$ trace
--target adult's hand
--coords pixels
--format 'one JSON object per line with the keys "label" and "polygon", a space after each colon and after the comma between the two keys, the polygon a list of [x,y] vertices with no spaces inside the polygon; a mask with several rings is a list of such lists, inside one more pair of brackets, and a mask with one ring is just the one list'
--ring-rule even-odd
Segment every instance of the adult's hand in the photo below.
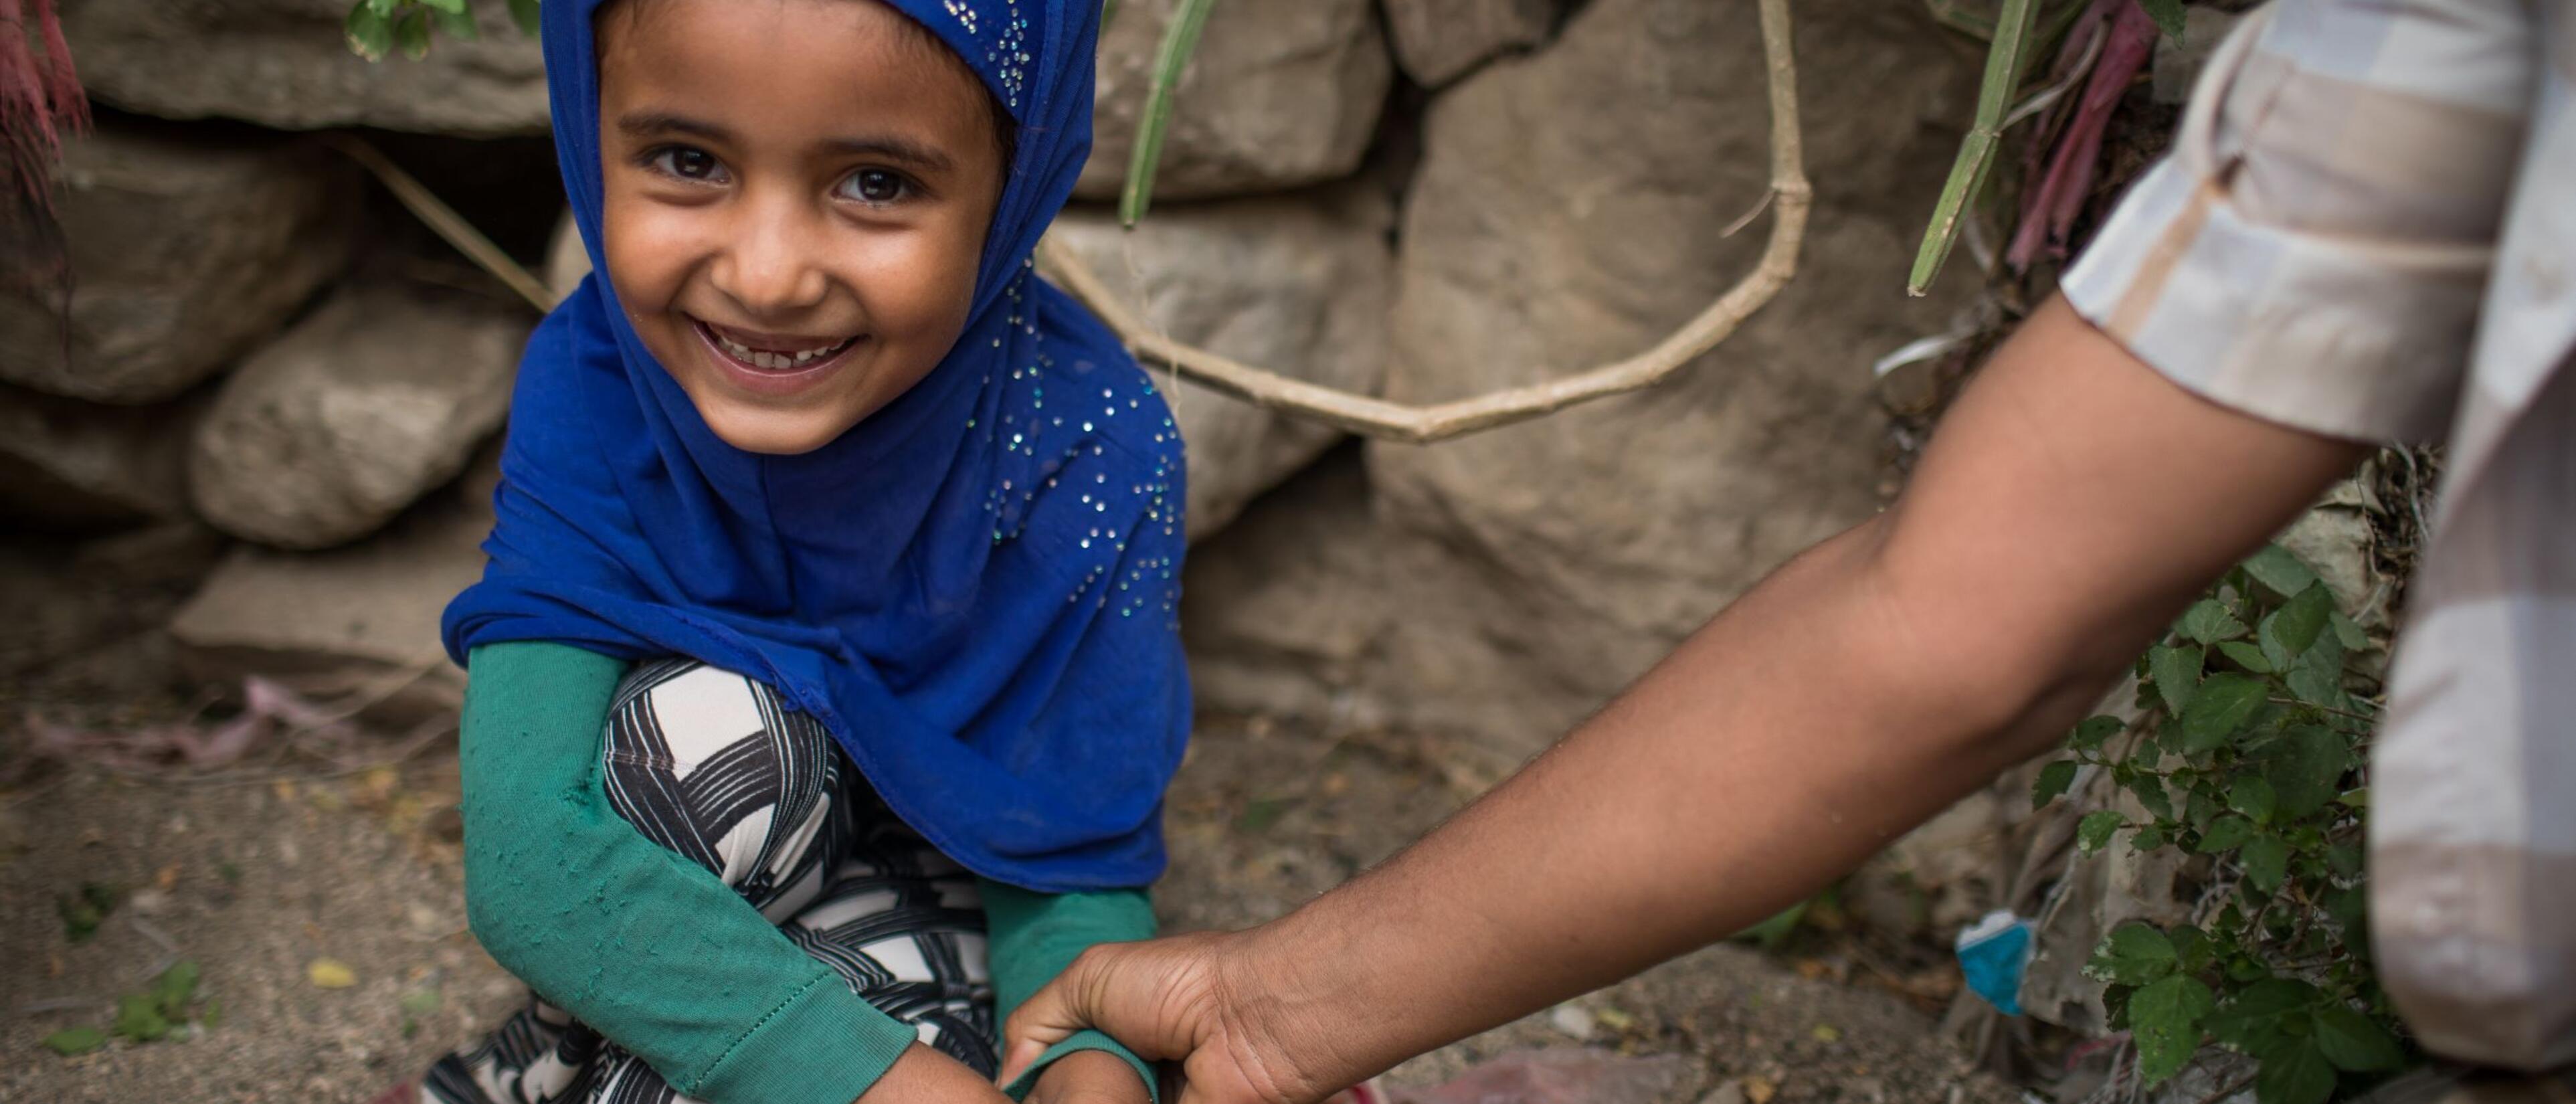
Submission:
{"label": "adult's hand", "polygon": [[2186,393],[2053,299],[2008,342],[1954,406],[1896,506],[1798,556],[1730,606],[1589,723],[1403,854],[1281,919],[1241,934],[1097,949],[1012,1017],[1013,1044],[1024,1049],[1092,1021],[1146,1055],[1182,1060],[1196,1087],[1184,1104],[1303,1104],[1418,1053],[1597,987],[1734,932],[1803,898],[2011,765],[2051,747],[2207,582],[2275,532],[2356,461],[2361,448],[2261,421]]}
{"label": "adult's hand", "polygon": [[1098,1028],[1150,1061],[1181,1061],[1185,1080],[1177,1104],[1289,1104],[1321,1098],[1338,1088],[1290,1065],[1289,1052],[1313,1049],[1278,1038],[1280,1024],[1260,1015],[1262,1006],[1240,1007],[1232,998],[1265,991],[1263,982],[1232,975],[1256,958],[1248,945],[1258,937],[1242,933],[1196,933],[1143,942],[1103,944],[1087,949],[1058,979],[1013,1011],[1004,1030],[1008,1043],[1000,1081],[1008,1084],[1049,1047],[1087,1026]]}

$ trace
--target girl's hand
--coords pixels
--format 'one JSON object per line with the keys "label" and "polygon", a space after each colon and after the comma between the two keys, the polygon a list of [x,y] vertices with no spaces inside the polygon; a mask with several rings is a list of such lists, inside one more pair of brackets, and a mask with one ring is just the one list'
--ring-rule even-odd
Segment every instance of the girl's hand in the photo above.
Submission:
{"label": "girl's hand", "polygon": [[[854,1104],[1011,1104],[998,1088],[963,1064],[924,1045],[915,1042]],[[1130,1081],[1136,1080],[1132,1071],[1127,1072]]]}
{"label": "girl's hand", "polygon": [[1151,1097],[1136,1069],[1114,1054],[1098,1050],[1084,1050],[1068,1054],[1051,1063],[1033,1083],[1025,1104],[1149,1104]]}

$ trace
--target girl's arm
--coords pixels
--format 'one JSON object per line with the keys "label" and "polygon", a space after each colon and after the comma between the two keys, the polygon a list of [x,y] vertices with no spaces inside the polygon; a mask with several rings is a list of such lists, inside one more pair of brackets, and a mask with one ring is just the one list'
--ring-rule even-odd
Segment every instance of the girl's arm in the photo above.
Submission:
{"label": "girl's arm", "polygon": [[906,1099],[957,1101],[997,1098],[971,1071],[915,1043],[915,1031],[858,997],[831,968],[802,952],[721,879],[646,839],[610,809],[600,773],[604,723],[623,664],[561,643],[490,644],[472,651],[461,738],[466,903],[472,930],[493,957],[543,997],[639,1056],[681,1093],[718,1104],[850,1104],[878,1084]]}
{"label": "girl's arm", "polygon": [[[990,969],[996,989],[996,1023],[1003,1022],[1022,1001],[1060,975],[1083,951],[1096,944],[1150,939],[1158,930],[1148,894],[1141,889],[1047,895],[983,879],[980,886],[989,924]],[[1124,1061],[1142,1078],[1149,1099],[1160,1100],[1154,1070],[1120,1043],[1097,1030],[1082,1030],[1057,1043],[1009,1084],[1007,1091],[1014,1100],[1026,1098],[1042,1073],[1059,1060],[1080,1051],[1103,1051]]]}

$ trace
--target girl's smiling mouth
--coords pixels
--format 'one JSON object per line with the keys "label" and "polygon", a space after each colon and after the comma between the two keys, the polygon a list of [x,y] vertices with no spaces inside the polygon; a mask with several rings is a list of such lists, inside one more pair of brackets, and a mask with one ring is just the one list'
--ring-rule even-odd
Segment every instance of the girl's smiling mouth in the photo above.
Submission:
{"label": "girl's smiling mouth", "polygon": [[767,334],[724,327],[691,316],[691,326],[716,365],[739,386],[762,393],[777,394],[798,391],[814,384],[848,361],[850,353],[866,339],[864,334],[838,338]]}

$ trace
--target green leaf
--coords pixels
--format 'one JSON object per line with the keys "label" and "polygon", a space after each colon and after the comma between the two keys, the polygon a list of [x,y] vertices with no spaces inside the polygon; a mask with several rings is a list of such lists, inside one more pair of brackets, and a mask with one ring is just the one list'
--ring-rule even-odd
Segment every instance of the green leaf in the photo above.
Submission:
{"label": "green leaf", "polygon": [[89,1053],[104,1047],[110,1038],[106,1033],[95,1027],[79,1027],[53,1033],[43,1040],[43,1045],[66,1057]]}
{"label": "green leaf", "polygon": [[2265,754],[2260,769],[2277,796],[2275,815],[2284,819],[2302,818],[2321,809],[2336,796],[2351,753],[2346,737],[2321,726],[2308,725],[2291,728]]}
{"label": "green leaf", "polygon": [[2165,37],[2177,46],[2182,43],[2185,31],[2185,14],[2182,0],[2138,0],[2139,5],[2150,17]]}
{"label": "green leaf", "polygon": [[2178,717],[2180,751],[2189,754],[2205,752],[2225,745],[2266,700],[2266,686],[2261,680],[2233,673],[2219,673],[2209,677],[2193,695],[2191,703]]}
{"label": "green leaf", "polygon": [[405,14],[395,25],[392,33],[395,44],[406,57],[416,61],[425,57],[430,47],[431,33],[428,9],[415,8]]}
{"label": "green leaf", "polygon": [[2345,709],[2348,703],[2337,676],[2320,673],[2303,666],[2290,672],[2286,681],[2294,697],[2303,702],[2330,709]]}
{"label": "green leaf", "polygon": [[193,960],[181,960],[163,972],[155,982],[152,992],[159,1010],[166,1019],[183,1020],[186,1007],[193,997],[200,981],[200,969]]}
{"label": "green leaf", "polygon": [[125,995],[119,999],[117,1015],[113,1027],[114,1034],[140,1042],[154,1041],[166,1036],[171,1028],[168,1019],[161,1013],[155,995],[148,993]]}
{"label": "green leaf", "polygon": [[2154,851],[2164,846],[2167,842],[2163,824],[2154,824],[2137,830],[2130,838],[2129,844],[2133,852],[2142,853]]}
{"label": "green leaf", "polygon": [[2225,641],[2218,645],[2220,652],[2243,668],[2255,674],[2270,674],[2276,670],[2259,646],[2241,641]]}
{"label": "green leaf", "polygon": [[2022,81],[2027,57],[2032,54],[2038,17],[2043,4],[2035,0],[2002,0],[1994,25],[1973,118],[1939,194],[1908,277],[1907,294],[1919,296],[1925,293],[1943,267],[1987,182],[2000,145],[2002,127]]}
{"label": "green leaf", "polygon": [[2365,890],[2358,886],[2332,889],[2323,895],[2321,906],[2329,918],[2346,933],[2358,933],[2364,930],[2367,907]]}
{"label": "green leaf", "polygon": [[222,1009],[219,1001],[209,1000],[203,1007],[200,1013],[199,1022],[200,1026],[210,1030],[220,1025],[222,1014]]}
{"label": "green leaf", "polygon": [[2203,599],[2188,609],[2178,623],[2178,630],[2184,637],[2203,645],[2211,645],[2243,635],[2247,630],[2246,626],[2232,615],[2225,605],[2212,599]]}
{"label": "green leaf", "polygon": [[2159,820],[2174,820],[2174,808],[2161,776],[2143,772],[2131,776],[2125,783],[2126,788],[2137,798],[2143,808]]}
{"label": "green leaf", "polygon": [[2197,973],[2215,963],[2216,949],[2209,938],[2198,926],[2178,925],[2166,933],[2175,950],[2178,966],[2185,973]]}
{"label": "green leaf", "polygon": [[2335,608],[2331,593],[2321,581],[2302,590],[2267,620],[2273,621],[2276,638],[2294,656],[2305,653],[2316,641],[2326,626],[2328,616]]}
{"label": "green leaf", "polygon": [[2043,807],[2065,793],[2075,777],[2079,764],[2072,760],[2059,760],[2048,764],[2042,768],[2034,784],[2032,795],[2033,809]]}
{"label": "green leaf", "polygon": [[2257,888],[2267,893],[2276,892],[2287,878],[2289,850],[2286,842],[2277,836],[2257,835],[2242,846],[2239,856],[2249,882]]}
{"label": "green leaf", "polygon": [[417,0],[433,10],[455,14],[465,14],[467,10],[466,0]]}
{"label": "green leaf", "polygon": [[2157,1084],[2179,1071],[2197,1049],[2201,1038],[2200,1021],[2216,1008],[2214,997],[2207,985],[2190,975],[2177,973],[2142,987],[2132,996],[2129,1007],[2133,1038],[2139,1053],[2139,1071],[2147,1085]]}
{"label": "green leaf", "polygon": [[2219,801],[2210,785],[2205,782],[2194,782],[2186,800],[2185,821],[2196,830],[2206,831],[2221,810]]}
{"label": "green leaf", "polygon": [[381,13],[373,9],[370,0],[358,0],[346,20],[344,31],[350,50],[371,62],[380,61],[392,48],[392,28]]}
{"label": "green leaf", "polygon": [[2269,544],[2241,564],[2247,575],[2274,593],[2284,598],[2295,596],[2318,582],[2318,576],[2310,567],[2278,544]]}
{"label": "green leaf", "polygon": [[2253,835],[2253,824],[2243,816],[2227,815],[2215,819],[2203,833],[2199,849],[2203,854],[2216,854],[2243,846]]}
{"label": "green leaf", "polygon": [[2200,686],[2205,657],[2199,647],[2176,648],[2159,645],[2150,648],[2148,655],[2150,676],[2170,711],[2177,715],[2184,711]]}
{"label": "green leaf", "polygon": [[2138,985],[2154,981],[2174,973],[2179,960],[2175,947],[2164,933],[2149,924],[2131,922],[2114,929],[2086,964],[2085,973],[2116,985]]}
{"label": "green leaf", "polygon": [[2068,742],[2070,747],[2076,750],[2091,750],[2125,729],[2125,723],[2118,718],[2109,716],[2095,716],[2076,725],[2070,734]]}
{"label": "green leaf", "polygon": [[2247,984],[2225,1006],[2205,1019],[2205,1028],[2220,1041],[2241,1051],[2251,1051],[2281,1032],[2282,1021],[2313,1003],[2318,997],[2316,990],[2306,983],[2288,979],[2267,978]]}
{"label": "green leaf", "polygon": [[441,1005],[441,995],[438,990],[425,988],[407,991],[398,1000],[399,1007],[409,1016],[424,1017],[436,1011]]}
{"label": "green leaf", "polygon": [[2077,835],[2080,852],[2087,855],[2098,853],[2111,839],[2114,834],[2123,824],[2123,817],[2116,811],[2102,810],[2088,814],[2079,821]]}
{"label": "green leaf", "polygon": [[462,0],[457,0],[457,9],[453,12],[443,9],[434,9],[433,17],[439,31],[458,41],[472,41],[479,38],[479,28],[471,14],[464,9]]}
{"label": "green leaf", "polygon": [[366,0],[369,9],[378,16],[390,20],[396,13],[401,4],[402,0]]}
{"label": "green leaf", "polygon": [[2329,613],[2328,621],[2335,637],[2347,652],[2356,652],[2366,650],[2371,646],[2370,638],[2364,630],[2338,609]]}
{"label": "green leaf", "polygon": [[540,13],[539,0],[510,0],[508,5],[511,17],[522,33],[530,37],[537,37],[540,32]]}
{"label": "green leaf", "polygon": [[1173,110],[1176,87],[1198,43],[1214,0],[1179,0],[1160,44],[1134,144],[1120,204],[1121,224],[1133,228],[1148,209],[1165,137]]}
{"label": "green leaf", "polygon": [[2276,808],[2276,796],[2273,787],[2262,777],[2249,775],[2238,778],[2230,794],[2230,807],[2259,824],[2269,822]]}
{"label": "green leaf", "polygon": [[2336,1068],[2353,1072],[2381,1072],[2395,1069],[2403,1063],[2403,1054],[2395,1038],[2370,1018],[2340,1002],[2332,1002],[2316,1011],[2314,1039],[2321,1053]]}
{"label": "green leaf", "polygon": [[2313,1038],[2293,1038],[2259,1056],[2261,1063],[2255,1085],[2258,1104],[2323,1104],[2335,1086],[2335,1073]]}

